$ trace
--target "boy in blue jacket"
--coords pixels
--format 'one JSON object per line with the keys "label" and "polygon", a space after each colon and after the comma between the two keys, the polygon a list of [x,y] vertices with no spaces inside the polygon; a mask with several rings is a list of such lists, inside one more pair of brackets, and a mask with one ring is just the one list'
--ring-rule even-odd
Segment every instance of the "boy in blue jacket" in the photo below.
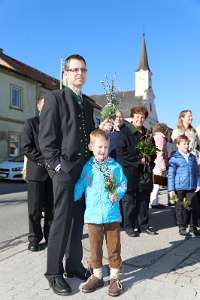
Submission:
{"label": "boy in blue jacket", "polygon": [[[196,194],[200,189],[200,179],[199,168],[197,164],[196,158],[193,154],[189,152],[189,141],[188,137],[184,135],[180,135],[176,140],[176,144],[178,149],[172,156],[169,161],[168,178],[168,189],[170,198],[177,197],[178,201],[176,204],[176,214],[177,224],[179,227],[179,234],[185,236],[190,235],[191,232],[195,236],[199,236],[200,234],[197,229],[198,223],[198,200]],[[188,208],[184,207],[184,199],[190,200],[192,211],[188,210]],[[190,224],[190,229],[188,234],[186,230],[189,220],[191,217]]]}
{"label": "boy in blue jacket", "polygon": [[88,226],[88,233],[89,237],[91,254],[90,263],[93,269],[93,273],[82,287],[82,292],[86,293],[90,293],[103,286],[104,282],[102,278],[102,264],[103,252],[102,250],[104,235],[106,240],[107,246],[110,270],[110,283],[108,293],[111,296],[116,296],[120,295],[122,289],[122,285],[119,279],[119,274],[122,262],[120,254],[121,250],[120,239],[120,226],[121,218],[119,201],[123,196],[126,191],[127,181],[123,173],[122,168],[119,164],[112,159],[108,157],[109,145],[109,138],[105,132],[100,129],[95,129],[90,135],[89,150],[93,152],[93,156],[85,164],[80,178],[75,187],[75,201],[81,198],[82,195],[85,191],[86,207],[84,217],[84,221]]}

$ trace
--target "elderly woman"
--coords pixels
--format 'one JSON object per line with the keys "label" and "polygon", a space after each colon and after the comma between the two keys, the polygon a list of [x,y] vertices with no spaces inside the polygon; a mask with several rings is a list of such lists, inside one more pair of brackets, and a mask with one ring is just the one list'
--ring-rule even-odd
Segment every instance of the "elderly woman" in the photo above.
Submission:
{"label": "elderly woman", "polygon": [[146,180],[144,183],[144,168],[147,163],[144,158],[141,158],[138,151],[137,146],[141,140],[147,139],[152,139],[149,132],[144,126],[145,119],[148,117],[148,110],[143,106],[138,106],[131,109],[130,117],[132,118],[132,122],[121,127],[118,138],[116,151],[117,155],[117,160],[123,167],[123,171],[127,178],[127,191],[124,197],[123,208],[124,224],[124,228],[128,236],[139,236],[140,231],[150,234],[157,234],[149,225],[149,208],[150,194],[153,188],[152,177],[152,171],[154,164],[153,162],[156,157],[153,157],[149,164],[150,168],[146,174]]}

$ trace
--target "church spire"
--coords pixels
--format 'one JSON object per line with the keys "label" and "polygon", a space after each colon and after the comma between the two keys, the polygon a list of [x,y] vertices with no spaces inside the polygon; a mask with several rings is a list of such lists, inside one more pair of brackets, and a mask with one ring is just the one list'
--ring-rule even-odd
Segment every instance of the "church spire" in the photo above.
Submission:
{"label": "church spire", "polygon": [[142,37],[141,51],[140,58],[140,62],[138,67],[136,71],[138,71],[142,69],[142,70],[146,70],[150,71],[149,65],[148,62],[147,52],[145,39],[145,35],[143,32]]}

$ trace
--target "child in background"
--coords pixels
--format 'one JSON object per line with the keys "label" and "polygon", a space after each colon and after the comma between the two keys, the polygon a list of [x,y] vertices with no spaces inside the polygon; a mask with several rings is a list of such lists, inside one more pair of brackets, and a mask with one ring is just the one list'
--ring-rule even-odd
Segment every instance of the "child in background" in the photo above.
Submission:
{"label": "child in background", "polygon": [[109,143],[109,138],[105,131],[96,128],[90,135],[90,139],[89,150],[93,152],[93,156],[89,160],[84,166],[81,176],[75,187],[75,201],[81,198],[82,195],[85,191],[86,207],[84,218],[84,222],[88,225],[88,233],[89,237],[91,254],[90,263],[93,269],[93,273],[82,287],[82,292],[86,293],[90,293],[103,286],[104,282],[102,278],[102,264],[103,252],[102,250],[104,235],[106,240],[110,270],[110,283],[108,293],[111,296],[116,296],[120,295],[122,289],[122,285],[119,279],[119,274],[122,262],[120,254],[121,250],[120,239],[120,226],[121,218],[119,201],[123,196],[126,190],[126,178],[123,173],[122,168],[119,164],[112,159],[108,157]]}
{"label": "child in background", "polygon": [[168,156],[167,145],[168,127],[166,124],[162,123],[157,123],[153,128],[153,135],[155,143],[155,145],[158,149],[157,155],[155,161],[154,160],[155,165],[153,170],[153,174],[154,182],[153,189],[151,193],[150,199],[151,207],[155,209],[163,209],[167,206],[159,203],[158,196],[159,190],[161,185],[166,186],[167,184],[166,175]]}
{"label": "child in background", "polygon": [[[168,190],[171,199],[176,195],[179,201],[176,204],[176,217],[180,235],[187,236],[188,234],[186,230],[190,218],[190,223],[189,236],[191,232],[195,236],[199,236],[200,234],[197,229],[198,223],[198,200],[196,194],[200,189],[200,176],[196,158],[189,150],[189,141],[188,137],[184,135],[181,135],[176,138],[176,145],[178,149],[171,157],[169,161],[168,178]],[[188,199],[191,203],[191,211],[184,207],[183,204],[184,199]]]}

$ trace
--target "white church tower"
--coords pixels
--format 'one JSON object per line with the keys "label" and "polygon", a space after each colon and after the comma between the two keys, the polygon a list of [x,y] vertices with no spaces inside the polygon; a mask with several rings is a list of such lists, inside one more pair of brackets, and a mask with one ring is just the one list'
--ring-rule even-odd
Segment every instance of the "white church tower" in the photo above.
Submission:
{"label": "white church tower", "polygon": [[157,122],[158,123],[156,110],[154,102],[155,96],[153,92],[152,85],[152,73],[149,66],[145,39],[145,35],[143,32],[142,39],[140,61],[139,65],[135,73],[135,95],[136,97],[140,97],[144,102],[144,104],[147,108],[149,112],[148,125],[148,127],[153,127],[151,126]]}

